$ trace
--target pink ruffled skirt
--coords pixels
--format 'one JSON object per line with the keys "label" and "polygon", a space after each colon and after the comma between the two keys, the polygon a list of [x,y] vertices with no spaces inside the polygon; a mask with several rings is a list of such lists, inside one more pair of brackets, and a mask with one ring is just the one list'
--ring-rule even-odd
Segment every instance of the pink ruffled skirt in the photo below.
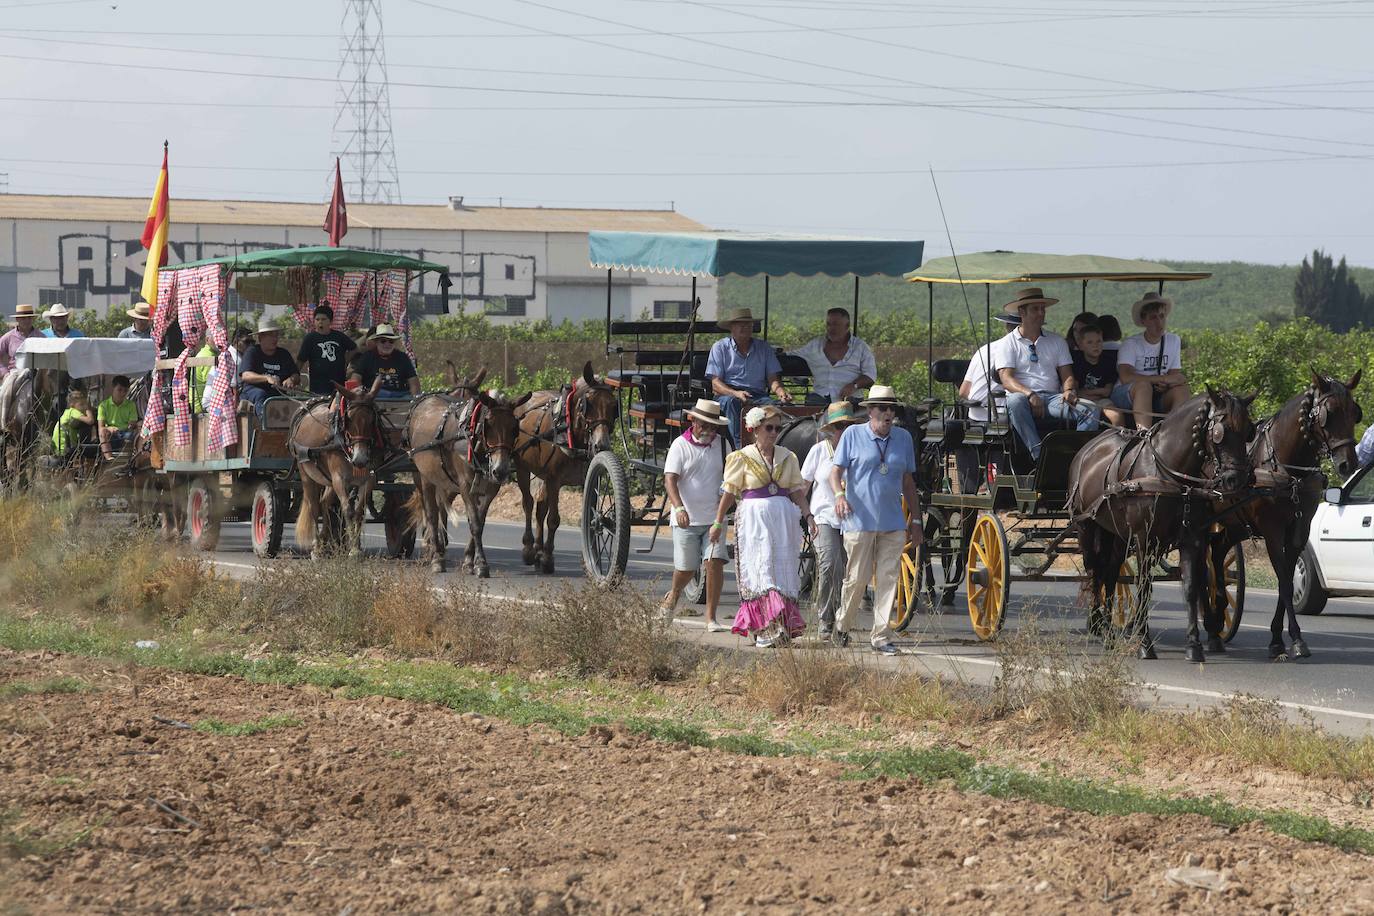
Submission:
{"label": "pink ruffled skirt", "polygon": [[772,636],[782,633],[795,637],[805,632],[805,624],[798,607],[801,536],[798,508],[784,496],[741,499],[736,510],[736,573],[741,602],[731,630],[738,635]]}
{"label": "pink ruffled skirt", "polygon": [[771,590],[761,597],[742,601],[732,626],[732,633],[744,636],[749,635],[772,636],[785,631],[789,637],[798,637],[805,632],[806,626],[795,599],[785,597],[777,590]]}

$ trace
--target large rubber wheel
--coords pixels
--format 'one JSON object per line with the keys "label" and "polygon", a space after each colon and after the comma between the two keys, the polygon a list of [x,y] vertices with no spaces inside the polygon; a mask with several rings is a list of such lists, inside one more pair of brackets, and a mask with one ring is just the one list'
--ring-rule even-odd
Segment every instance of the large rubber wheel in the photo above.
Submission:
{"label": "large rubber wheel", "polygon": [[1295,566],[1293,589],[1293,602],[1296,613],[1302,615],[1319,615],[1325,610],[1329,595],[1321,586],[1315,554],[1310,544],[1304,546]]}
{"label": "large rubber wheel", "polygon": [[627,567],[630,543],[631,505],[627,475],[621,460],[612,452],[604,451],[596,454],[590,462],[585,480],[581,524],[583,564],[588,579],[598,585],[613,587],[623,578]]}
{"label": "large rubber wheel", "polygon": [[193,548],[204,551],[212,551],[218,546],[223,512],[222,500],[217,479],[209,476],[199,476],[192,480],[187,491],[187,517],[190,534],[190,543]]}
{"label": "large rubber wheel", "polygon": [[387,556],[391,558],[408,559],[412,557],[415,549],[417,529],[407,518],[404,494],[389,491],[384,494],[382,516],[385,534]]}
{"label": "large rubber wheel", "polygon": [[979,515],[974,525],[968,548],[965,578],[965,584],[972,629],[979,639],[988,641],[996,638],[1003,625],[1010,595],[1009,547],[1004,527],[997,515],[984,513]]}
{"label": "large rubber wheel", "polygon": [[1223,641],[1230,642],[1239,630],[1243,613],[1246,581],[1243,544],[1234,544],[1224,555],[1221,571],[1216,569],[1210,549],[1208,553],[1208,589],[1214,608],[1219,609],[1222,615],[1222,627],[1221,634]]}
{"label": "large rubber wheel", "polygon": [[253,553],[258,557],[265,559],[276,557],[280,550],[285,522],[285,509],[283,496],[270,481],[260,481],[253,489],[250,502],[250,518]]}

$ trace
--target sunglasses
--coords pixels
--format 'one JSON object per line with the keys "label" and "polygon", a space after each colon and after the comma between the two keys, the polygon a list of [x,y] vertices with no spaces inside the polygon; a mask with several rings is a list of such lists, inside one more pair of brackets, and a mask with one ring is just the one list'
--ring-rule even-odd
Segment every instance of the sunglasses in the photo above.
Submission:
{"label": "sunglasses", "polygon": [[895,407],[883,405],[875,405],[872,409],[878,413],[890,413],[895,415],[896,411]]}
{"label": "sunglasses", "polygon": [[777,432],[781,430],[781,426],[776,424],[763,424],[757,428],[762,431]]}
{"label": "sunglasses", "polygon": [[1029,347],[1029,358],[1031,362],[1038,362],[1039,360],[1036,344],[1033,342],[1027,342]]}

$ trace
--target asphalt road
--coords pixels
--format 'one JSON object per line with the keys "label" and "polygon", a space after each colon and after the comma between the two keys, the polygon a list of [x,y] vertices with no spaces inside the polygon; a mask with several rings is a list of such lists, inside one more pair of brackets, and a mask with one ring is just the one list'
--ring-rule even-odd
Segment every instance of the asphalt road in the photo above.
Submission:
{"label": "asphalt road", "polygon": [[[1224,654],[1212,656],[1200,666],[1182,658],[1186,620],[1178,585],[1164,582],[1155,587],[1151,624],[1156,634],[1160,659],[1136,663],[1147,690],[1166,706],[1211,705],[1240,692],[1275,699],[1294,717],[1312,716],[1327,728],[1352,735],[1374,732],[1374,600],[1331,599],[1323,616],[1299,618],[1313,657],[1305,660],[1270,662],[1267,657],[1268,625],[1277,599],[1273,590],[1249,589],[1241,629]],[[996,647],[973,638],[962,593],[945,613],[920,615],[902,644],[904,656],[894,659],[878,657],[860,648],[866,660],[884,667],[910,667],[978,683],[989,683],[998,670]],[[549,602],[563,586],[583,580],[577,527],[560,529],[554,576],[537,576],[522,565],[520,553],[521,526],[513,522],[488,522],[486,548],[492,574],[485,587],[492,597],[535,606]],[[1033,616],[1042,629],[1063,628],[1083,632],[1083,612],[1072,605],[1077,586],[1071,583],[1014,582],[1006,627],[1012,630]],[[649,546],[648,534],[634,533],[628,577],[635,586],[655,592],[664,591],[671,571],[671,545],[662,535],[649,553],[636,552]],[[247,523],[225,523],[214,561],[228,572],[247,576],[255,566]],[[747,648],[747,641],[729,634],[705,634],[702,616],[679,618],[678,625],[695,638],[714,645]],[[456,570],[467,538],[465,525],[452,525],[448,567]],[[732,573],[728,569],[720,619],[727,622],[737,601]],[[368,524],[364,541],[367,552],[380,551],[384,542],[380,525]],[[288,525],[282,557],[270,562],[307,562],[294,550]],[[459,581],[460,573],[452,572],[436,577],[436,583]]]}

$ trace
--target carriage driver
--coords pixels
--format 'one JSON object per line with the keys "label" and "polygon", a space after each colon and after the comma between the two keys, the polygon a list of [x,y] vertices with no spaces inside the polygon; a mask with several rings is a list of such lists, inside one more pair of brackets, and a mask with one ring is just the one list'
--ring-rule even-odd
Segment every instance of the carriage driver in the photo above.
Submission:
{"label": "carriage driver", "polygon": [[1044,330],[1046,308],[1059,300],[1044,296],[1041,288],[1021,289],[1016,299],[1004,306],[1005,313],[1020,315],[1020,326],[1000,341],[992,352],[993,364],[1007,393],[1007,408],[1011,425],[1034,459],[1038,461],[1041,448],[1040,422],[1048,418],[1071,421],[1078,430],[1091,431],[1100,428],[1100,411],[1096,406],[1079,402],[1076,382],[1073,375],[1071,354],[1064,338]]}
{"label": "carriage driver", "polygon": [[1113,403],[1125,410],[1134,410],[1137,426],[1151,426],[1151,413],[1167,413],[1191,397],[1189,387],[1181,369],[1181,341],[1178,336],[1166,331],[1166,323],[1173,306],[1172,301],[1154,292],[1148,292],[1132,306],[1132,320],[1143,331],[1122,343],[1117,357],[1118,383],[1110,395]]}
{"label": "carriage driver", "polygon": [[294,387],[299,380],[298,368],[290,353],[278,345],[279,331],[269,318],[263,316],[258,325],[258,343],[250,347],[245,354],[241,368],[241,401],[252,404],[261,418],[267,399],[282,393],[283,388]]}
{"label": "carriage driver", "polygon": [[781,365],[774,350],[765,340],[753,338],[753,318],[750,308],[732,309],[719,323],[719,327],[730,332],[730,336],[716,341],[709,352],[705,374],[728,422],[731,439],[737,446],[740,440],[740,424],[743,407],[746,402],[762,405],[791,402],[792,398],[781,383]]}

